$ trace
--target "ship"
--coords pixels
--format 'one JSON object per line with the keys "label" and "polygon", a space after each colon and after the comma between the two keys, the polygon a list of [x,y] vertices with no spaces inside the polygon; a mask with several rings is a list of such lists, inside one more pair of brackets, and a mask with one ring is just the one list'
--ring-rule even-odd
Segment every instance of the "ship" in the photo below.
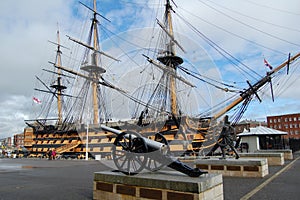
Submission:
{"label": "ship", "polygon": [[[161,22],[158,18],[155,25],[159,32],[155,38],[157,42],[154,48],[142,48],[143,52],[140,55],[146,67],[137,64],[139,71],[143,71],[154,77],[150,82],[147,78],[139,77],[145,82],[141,85],[133,80],[126,80],[128,85],[135,83],[135,88],[125,88],[126,82],[119,81],[118,85],[107,79],[108,70],[104,67],[108,62],[110,66],[117,66],[124,65],[124,61],[101,50],[99,38],[99,20],[110,21],[98,12],[96,0],[94,0],[92,8],[80,2],[92,15],[87,42],[83,42],[71,36],[67,36],[73,43],[83,49],[83,57],[78,68],[78,65],[72,68],[64,66],[61,59],[62,49],[67,48],[60,43],[59,30],[57,34],[57,41],[52,43],[57,46],[55,62],[50,62],[53,70],[43,69],[55,77],[49,85],[37,77],[44,89],[36,88],[36,91],[45,93],[50,96],[47,100],[51,100],[52,104],[48,104],[41,110],[46,111],[45,117],[25,121],[27,126],[24,130],[24,146],[29,151],[31,157],[47,157],[47,152],[54,149],[61,158],[75,158],[112,159],[112,147],[116,136],[110,129],[122,131],[131,131],[149,139],[168,144],[170,153],[174,156],[199,155],[208,155],[215,145],[219,143],[220,135],[225,125],[232,127],[240,120],[253,99],[261,100],[258,93],[264,86],[270,85],[273,99],[272,78],[284,68],[289,68],[300,55],[299,53],[293,56],[289,55],[286,61],[273,69],[253,83],[246,81],[247,87],[241,89],[225,83],[221,83],[184,66],[187,60],[179,55],[185,52],[184,46],[176,40],[176,33],[173,28],[172,14],[176,13],[176,5],[174,1],[166,0],[164,6],[164,12]],[[210,107],[201,112],[194,106],[190,107],[194,114],[189,114],[181,105],[197,103],[197,94],[192,95],[188,94],[182,98],[179,91],[188,90],[199,87],[198,82],[205,83],[226,94],[226,101]],[[130,108],[130,116],[127,120],[119,116],[117,111],[111,116],[111,101],[126,99],[129,103],[124,106],[125,110]],[[48,112],[53,104],[57,113],[55,117]],[[196,32],[198,31],[188,22],[185,23]],[[131,64],[137,63],[133,58],[129,58]],[[63,83],[71,83],[71,89]],[[234,109],[234,113],[228,117],[228,113]],[[130,56],[124,52],[123,57]],[[72,81],[63,81],[70,78]],[[71,95],[65,92],[72,91]]]}

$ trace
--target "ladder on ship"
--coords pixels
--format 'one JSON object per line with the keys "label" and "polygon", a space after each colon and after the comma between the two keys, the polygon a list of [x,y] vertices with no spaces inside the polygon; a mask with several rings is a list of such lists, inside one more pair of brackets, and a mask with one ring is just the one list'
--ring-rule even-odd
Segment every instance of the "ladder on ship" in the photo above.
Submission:
{"label": "ladder on ship", "polygon": [[56,151],[58,154],[64,153],[65,152],[69,150],[78,146],[81,142],[82,141],[74,141],[70,143],[57,148]]}

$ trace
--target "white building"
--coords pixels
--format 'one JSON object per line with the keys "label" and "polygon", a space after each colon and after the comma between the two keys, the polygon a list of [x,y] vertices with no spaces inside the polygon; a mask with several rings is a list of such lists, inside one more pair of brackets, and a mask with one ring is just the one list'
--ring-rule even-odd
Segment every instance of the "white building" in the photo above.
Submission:
{"label": "white building", "polygon": [[269,128],[263,126],[259,126],[254,128],[250,128],[250,130],[244,130],[242,133],[238,134],[238,137],[241,137],[241,144],[248,144],[249,149],[248,150],[249,152],[253,152],[258,150],[267,149],[282,149],[285,147],[283,141],[281,137],[282,135],[286,135],[289,133]]}

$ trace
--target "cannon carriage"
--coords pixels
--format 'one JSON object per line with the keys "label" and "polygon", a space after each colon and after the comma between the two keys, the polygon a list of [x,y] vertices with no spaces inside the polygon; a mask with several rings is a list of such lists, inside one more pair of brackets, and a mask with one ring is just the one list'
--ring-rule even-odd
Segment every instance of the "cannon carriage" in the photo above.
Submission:
{"label": "cannon carriage", "polygon": [[166,166],[183,173],[191,177],[197,177],[207,172],[203,171],[198,168],[192,168],[185,164],[179,161],[170,155],[170,149],[167,141],[162,134],[156,132],[155,140],[153,140],[143,137],[138,133],[133,131],[121,131],[104,125],[100,125],[102,129],[116,134],[116,136],[112,150],[112,157],[115,164],[119,171],[128,175],[134,175],[140,172],[145,169],[151,171],[156,171]]}

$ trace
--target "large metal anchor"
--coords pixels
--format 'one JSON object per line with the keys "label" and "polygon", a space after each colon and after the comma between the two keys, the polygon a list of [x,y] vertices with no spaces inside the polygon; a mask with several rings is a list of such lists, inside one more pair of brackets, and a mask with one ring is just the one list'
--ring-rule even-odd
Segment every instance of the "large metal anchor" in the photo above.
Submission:
{"label": "large metal anchor", "polygon": [[191,177],[198,177],[203,174],[208,173],[198,168],[192,168],[176,159],[169,154],[170,149],[167,141],[162,134],[156,133],[155,140],[151,140],[145,137],[142,137],[139,133],[131,131],[121,131],[104,125],[100,125],[102,129],[113,133],[117,135],[115,139],[114,144],[112,150],[112,154],[113,160],[115,164],[119,171],[128,175],[134,175],[140,172],[145,169],[152,171],[156,171],[160,169],[165,166],[167,166],[175,170],[185,174]]}

